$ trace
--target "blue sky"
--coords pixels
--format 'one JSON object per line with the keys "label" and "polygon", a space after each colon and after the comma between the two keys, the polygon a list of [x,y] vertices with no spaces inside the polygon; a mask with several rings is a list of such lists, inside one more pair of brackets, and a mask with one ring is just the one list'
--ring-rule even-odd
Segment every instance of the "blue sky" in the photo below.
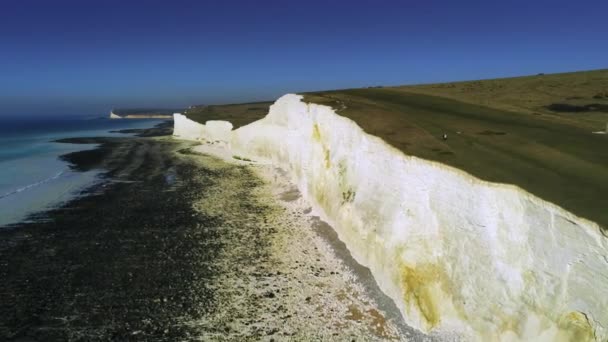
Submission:
{"label": "blue sky", "polygon": [[62,1],[3,0],[0,4],[0,115],[67,114],[103,114],[113,107],[177,107],[203,103],[223,103],[273,99],[286,92],[382,85],[410,84],[604,68],[608,67],[608,1],[381,1],[263,1],[126,1]]}

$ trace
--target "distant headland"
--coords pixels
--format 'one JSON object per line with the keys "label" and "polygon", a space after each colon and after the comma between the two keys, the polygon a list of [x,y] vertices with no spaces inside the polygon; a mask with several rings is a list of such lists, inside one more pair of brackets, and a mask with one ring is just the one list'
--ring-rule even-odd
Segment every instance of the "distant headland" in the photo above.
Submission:
{"label": "distant headland", "polygon": [[110,113],[110,119],[173,119],[173,113],[184,111],[182,109],[168,109],[146,108],[138,108],[134,109],[112,109]]}

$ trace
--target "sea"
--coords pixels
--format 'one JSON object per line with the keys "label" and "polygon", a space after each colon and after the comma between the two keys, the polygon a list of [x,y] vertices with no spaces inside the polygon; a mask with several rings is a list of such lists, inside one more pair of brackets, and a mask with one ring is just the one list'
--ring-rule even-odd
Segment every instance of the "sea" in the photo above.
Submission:
{"label": "sea", "polygon": [[72,171],[67,163],[61,160],[59,156],[72,152],[95,148],[95,145],[71,144],[53,142],[58,139],[76,137],[89,137],[128,136],[132,134],[114,133],[110,132],[117,130],[151,128],[163,120],[133,119],[112,120],[105,118],[53,117],[39,118],[14,118],[0,117],[0,229],[29,219],[32,214],[56,207],[77,196],[86,188],[93,185],[100,180],[100,170],[82,172]]}

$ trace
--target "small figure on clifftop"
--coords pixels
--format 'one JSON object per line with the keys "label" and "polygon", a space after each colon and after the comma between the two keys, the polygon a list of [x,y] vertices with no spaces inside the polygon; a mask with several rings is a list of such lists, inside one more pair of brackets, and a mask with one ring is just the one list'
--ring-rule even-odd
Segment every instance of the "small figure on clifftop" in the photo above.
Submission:
{"label": "small figure on clifftop", "polygon": [[444,141],[448,139],[447,133],[443,133],[442,138]]}

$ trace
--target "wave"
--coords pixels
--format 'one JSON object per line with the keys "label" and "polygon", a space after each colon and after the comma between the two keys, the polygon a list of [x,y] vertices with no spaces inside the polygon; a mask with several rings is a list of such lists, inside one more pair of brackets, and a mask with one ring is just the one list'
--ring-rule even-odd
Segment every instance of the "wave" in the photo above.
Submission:
{"label": "wave", "polygon": [[66,170],[62,170],[54,175],[45,179],[32,183],[16,189],[8,192],[4,194],[0,195],[0,199],[4,199],[5,198],[22,192],[39,186],[47,183],[57,179],[66,173]]}

